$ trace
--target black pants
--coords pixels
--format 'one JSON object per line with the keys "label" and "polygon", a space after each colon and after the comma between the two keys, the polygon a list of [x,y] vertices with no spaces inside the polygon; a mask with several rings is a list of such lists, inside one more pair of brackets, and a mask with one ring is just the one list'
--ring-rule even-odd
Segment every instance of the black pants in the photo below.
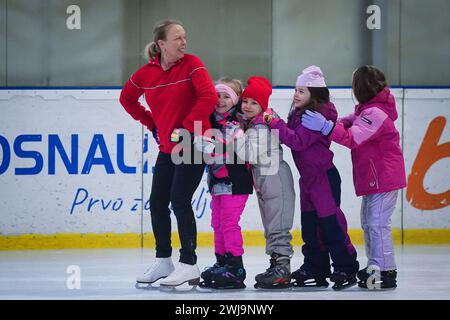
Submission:
{"label": "black pants", "polygon": [[163,258],[172,256],[171,237],[171,222],[169,204],[170,202],[177,220],[178,231],[181,245],[179,262],[192,265],[196,264],[197,257],[195,253],[197,236],[196,222],[192,206],[192,197],[200,182],[205,168],[205,164],[181,164],[175,165],[171,159],[171,155],[160,152],[156,162],[152,185],[150,200],[150,206],[152,227],[156,242],[156,257]]}
{"label": "black pants", "polygon": [[341,200],[341,181],[339,173],[335,167],[327,171],[327,177],[331,188],[332,198],[327,201],[333,201],[337,211],[332,215],[322,216],[315,210],[303,210],[301,214],[302,237],[305,243],[301,249],[305,258],[302,269],[316,274],[319,276],[327,276],[330,272],[330,256],[333,262],[334,271],[341,271],[350,274],[354,274],[358,271],[359,265],[356,251],[352,244],[347,232],[347,225],[345,217],[340,208]]}

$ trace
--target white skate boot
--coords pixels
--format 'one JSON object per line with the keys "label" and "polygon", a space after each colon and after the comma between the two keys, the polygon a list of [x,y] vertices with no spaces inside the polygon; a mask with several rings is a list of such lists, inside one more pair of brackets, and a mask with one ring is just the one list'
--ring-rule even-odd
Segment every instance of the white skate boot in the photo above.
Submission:
{"label": "white skate boot", "polygon": [[199,283],[200,279],[200,271],[197,265],[193,265],[185,264],[180,262],[175,266],[175,270],[168,276],[160,282],[160,287],[173,288],[180,286],[183,284],[188,283],[188,285],[195,287]]}
{"label": "white skate boot", "polygon": [[[149,287],[153,283],[161,279],[166,277],[172,273],[175,270],[171,257],[166,258],[156,258],[152,264],[143,275],[137,277],[136,279],[137,285],[136,283],[136,288],[142,288]],[[149,286],[140,286],[140,284],[144,284]]]}

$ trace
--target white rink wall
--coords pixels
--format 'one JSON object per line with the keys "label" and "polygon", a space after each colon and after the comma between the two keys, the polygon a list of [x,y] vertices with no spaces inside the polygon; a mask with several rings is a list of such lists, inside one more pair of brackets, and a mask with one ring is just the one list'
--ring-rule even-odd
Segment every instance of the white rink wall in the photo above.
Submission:
{"label": "white rink wall", "polygon": [[[63,233],[142,233],[151,232],[148,200],[151,187],[152,170],[158,151],[151,134],[129,116],[118,102],[120,90],[14,90],[2,89],[0,96],[0,236],[21,235],[45,235]],[[407,177],[411,172],[428,129],[438,138],[436,147],[429,146],[419,164],[431,166],[426,172],[423,187],[429,197],[413,205],[406,198],[406,189],[402,192],[393,220],[393,227],[397,229],[450,229],[450,210],[448,203],[450,192],[450,131],[446,121],[450,114],[450,89],[393,89],[397,104],[399,115],[396,125],[402,136]],[[335,153],[335,163],[340,172],[342,180],[342,208],[347,217],[350,229],[360,229],[359,209],[361,200],[355,196],[352,180],[352,168],[349,150],[333,143],[332,148]],[[210,221],[210,196],[207,192],[205,176],[195,195],[192,203],[200,232],[211,232]],[[241,220],[242,230],[262,230],[256,198],[254,194],[250,199]],[[282,117],[286,119],[294,89],[274,89],[270,104]],[[331,89],[332,99],[342,117],[355,109],[350,89]],[[300,223],[298,179],[299,175],[293,163],[289,149],[283,146],[286,160],[293,170],[297,194],[295,228],[299,229]],[[140,203],[144,198],[144,210]],[[176,229],[175,218],[172,226]]]}

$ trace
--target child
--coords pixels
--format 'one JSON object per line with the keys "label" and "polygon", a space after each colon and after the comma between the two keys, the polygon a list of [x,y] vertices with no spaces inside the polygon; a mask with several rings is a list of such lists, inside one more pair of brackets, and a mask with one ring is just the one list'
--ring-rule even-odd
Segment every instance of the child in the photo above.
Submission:
{"label": "child", "polygon": [[[212,154],[213,164],[208,165],[208,182],[209,190],[212,196],[212,218],[211,225],[214,231],[216,263],[201,274],[204,281],[200,283],[201,287],[220,289],[228,289],[245,288],[244,280],[246,275],[242,260],[243,251],[243,242],[239,220],[249,196],[253,191],[252,178],[250,168],[244,163],[238,164],[235,154],[230,154],[235,158],[230,160],[227,153]],[[235,129],[239,128],[239,122],[236,115],[239,102],[239,96],[242,91],[242,83],[238,80],[227,78],[221,78],[215,88],[219,99],[214,112],[210,117],[212,128],[220,130],[224,148],[233,141]]]}
{"label": "child", "polygon": [[241,139],[236,140],[236,153],[240,158],[250,162],[252,166],[254,185],[257,194],[261,217],[264,228],[264,234],[266,241],[266,254],[270,255],[270,267],[263,273],[256,275],[256,281],[255,288],[273,289],[289,287],[291,278],[290,267],[290,259],[293,253],[291,242],[292,237],[290,232],[292,228],[295,204],[295,192],[293,186],[293,177],[289,166],[283,159],[282,149],[276,136],[272,134],[263,119],[264,112],[275,115],[272,110],[268,108],[269,97],[272,92],[272,88],[268,80],[262,77],[249,77],[247,86],[242,95],[242,111],[241,120],[245,133]]}
{"label": "child", "polygon": [[[301,225],[302,229],[304,264],[291,275],[295,280],[293,284],[297,287],[328,287],[327,276],[334,283],[333,289],[339,290],[356,284],[356,275],[359,265],[356,259],[357,254],[347,233],[347,225],[345,217],[340,208],[341,181],[338,171],[333,163],[333,152],[329,149],[331,142],[319,133],[306,129],[300,122],[301,116],[307,110],[314,110],[321,114],[327,119],[336,120],[337,116],[336,109],[329,99],[329,91],[326,85],[321,69],[315,66],[309,66],[297,79],[296,88],[287,125],[283,120],[273,119],[269,115],[264,118],[273,130],[278,128],[279,140],[292,149],[293,158],[301,176],[300,181]],[[333,262],[334,271],[330,278],[330,255]]]}
{"label": "child", "polygon": [[406,186],[404,161],[399,142],[399,134],[394,125],[397,115],[395,101],[387,85],[384,74],[375,67],[366,65],[359,68],[353,74],[352,86],[354,94],[359,103],[355,108],[355,113],[337,121],[325,119],[321,114],[309,112],[301,118],[303,125],[313,130],[320,131],[334,141],[351,149],[353,165],[353,178],[357,196],[362,196],[361,220],[365,238],[366,252],[368,259],[368,267],[358,272],[359,287],[367,288],[367,280],[373,271],[381,271],[381,284],[381,288],[396,288],[396,268],[391,231],[391,217],[394,210],[399,190]]}

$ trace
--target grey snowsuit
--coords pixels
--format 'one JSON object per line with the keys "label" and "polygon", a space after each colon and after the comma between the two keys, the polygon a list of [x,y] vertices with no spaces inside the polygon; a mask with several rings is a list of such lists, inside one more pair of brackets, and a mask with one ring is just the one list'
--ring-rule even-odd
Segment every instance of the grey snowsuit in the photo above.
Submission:
{"label": "grey snowsuit", "polygon": [[[295,192],[293,184],[293,178],[291,170],[289,166],[283,159],[283,151],[280,145],[278,137],[272,133],[269,128],[262,120],[262,113],[249,122],[241,118],[245,131],[244,138],[236,140],[235,152],[242,161],[248,161],[252,166],[252,170],[255,190],[257,194],[261,217],[264,228],[264,234],[266,241],[266,254],[278,253],[279,255],[292,256],[293,252],[291,241],[292,239],[291,230],[293,226],[293,221],[295,206]],[[279,116],[274,113],[277,118]]]}

